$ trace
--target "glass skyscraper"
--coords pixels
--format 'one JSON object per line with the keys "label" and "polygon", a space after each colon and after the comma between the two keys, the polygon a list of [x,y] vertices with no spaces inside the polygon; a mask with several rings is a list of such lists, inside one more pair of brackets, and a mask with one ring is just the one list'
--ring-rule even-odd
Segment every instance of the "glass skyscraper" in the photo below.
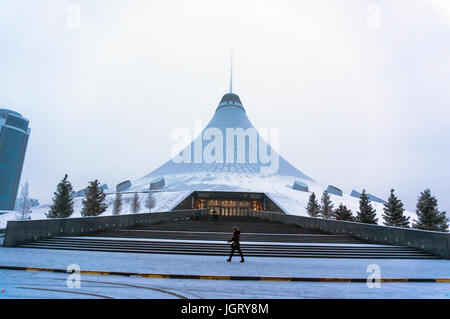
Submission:
{"label": "glass skyscraper", "polygon": [[17,112],[5,109],[0,109],[0,210],[13,210],[17,195],[25,156],[29,135],[30,134],[29,121]]}

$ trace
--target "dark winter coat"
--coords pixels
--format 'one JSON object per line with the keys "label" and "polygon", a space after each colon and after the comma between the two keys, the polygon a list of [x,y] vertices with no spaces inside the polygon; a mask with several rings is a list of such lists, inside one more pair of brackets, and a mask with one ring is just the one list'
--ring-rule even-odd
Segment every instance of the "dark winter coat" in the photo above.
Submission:
{"label": "dark winter coat", "polygon": [[234,249],[239,249],[240,247],[240,231],[238,230],[237,229],[234,233],[232,238],[227,242],[232,242],[231,247]]}

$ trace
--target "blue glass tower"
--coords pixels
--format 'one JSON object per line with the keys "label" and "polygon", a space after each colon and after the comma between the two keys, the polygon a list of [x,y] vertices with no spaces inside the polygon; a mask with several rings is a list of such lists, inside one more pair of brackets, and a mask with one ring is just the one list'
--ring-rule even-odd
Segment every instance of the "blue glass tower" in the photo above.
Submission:
{"label": "blue glass tower", "polygon": [[0,109],[0,210],[13,210],[18,190],[30,131],[29,125],[29,121],[16,112],[5,109]]}

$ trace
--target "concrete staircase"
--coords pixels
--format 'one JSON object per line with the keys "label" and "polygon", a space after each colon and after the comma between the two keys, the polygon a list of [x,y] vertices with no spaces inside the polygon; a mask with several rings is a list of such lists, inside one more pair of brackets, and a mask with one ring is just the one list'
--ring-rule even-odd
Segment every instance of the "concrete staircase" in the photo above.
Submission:
{"label": "concrete staircase", "polygon": [[241,231],[241,241],[260,242],[308,243],[362,243],[362,242],[349,236],[339,235],[330,235],[317,231],[308,231],[295,225],[287,225],[279,223],[273,223],[252,217],[222,217],[215,223],[207,216],[202,216],[199,221],[191,220],[181,220],[157,225],[139,226],[132,229],[126,229],[95,233],[88,236],[103,237],[142,238],[155,239],[196,240],[223,241],[228,241],[232,236],[232,227],[237,226]]}
{"label": "concrete staircase", "polygon": [[156,225],[138,226],[132,229],[121,229],[110,231],[92,233],[87,236],[75,237],[56,237],[27,244],[20,246],[28,248],[116,252],[199,255],[224,256],[229,254],[230,246],[225,242],[232,237],[232,226],[238,226],[241,231],[241,247],[246,257],[282,257],[305,258],[364,258],[377,259],[381,258],[402,259],[432,259],[437,257],[408,247],[373,245],[366,244],[359,240],[345,235],[331,235],[316,231],[310,231],[295,225],[287,225],[279,223],[272,223],[255,218],[247,217],[220,217],[219,221],[215,223],[206,216],[202,216],[199,221],[191,220],[179,220]]}

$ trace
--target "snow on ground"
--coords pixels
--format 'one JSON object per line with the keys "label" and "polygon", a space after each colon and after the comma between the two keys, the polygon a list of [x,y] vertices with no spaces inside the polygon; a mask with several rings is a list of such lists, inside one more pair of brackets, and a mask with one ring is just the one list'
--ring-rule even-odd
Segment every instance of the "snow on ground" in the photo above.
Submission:
{"label": "snow on ground", "polygon": [[[450,298],[449,284],[441,283],[382,283],[379,289],[374,288],[370,289],[365,283],[314,283],[292,282],[262,282],[240,281],[192,280],[134,278],[111,276],[81,275],[81,288],[68,288],[66,282],[68,275],[52,273],[12,271],[0,271],[0,299],[47,298],[57,299],[68,298],[127,298],[164,299],[168,298],[177,299],[201,299],[205,298],[214,299],[262,299],[341,298],[385,298],[389,299],[394,298],[424,298],[446,299]],[[43,291],[35,289],[48,289]]]}
{"label": "snow on ground", "polygon": [[[81,275],[81,289],[71,289],[66,286],[67,274],[0,270],[0,298],[206,298],[265,298],[269,299],[296,298],[450,298],[450,283],[382,283],[380,289],[370,288],[364,283],[326,283],[194,280],[166,279],[153,279],[134,277]],[[327,277],[368,278],[367,265],[376,264],[381,267],[381,278],[450,278],[450,260],[383,260],[270,258],[255,257],[247,258],[244,264],[238,263],[239,257],[231,263],[224,262],[226,257],[203,256],[142,254],[47,250],[18,248],[0,248],[0,264],[12,266],[43,267],[66,269],[67,265],[76,264],[86,270],[205,275]]]}
{"label": "snow on ground", "polygon": [[381,267],[382,278],[450,278],[450,260],[413,260],[381,259],[332,259],[296,258],[248,257],[244,264],[239,263],[239,257],[232,263],[225,263],[226,257],[216,256],[203,256],[125,253],[72,251],[17,248],[0,248],[0,265],[7,266],[23,266],[32,267],[65,268],[71,264],[76,264],[85,270],[182,274],[205,275],[270,276],[323,277],[367,278],[367,265],[376,264]]}

